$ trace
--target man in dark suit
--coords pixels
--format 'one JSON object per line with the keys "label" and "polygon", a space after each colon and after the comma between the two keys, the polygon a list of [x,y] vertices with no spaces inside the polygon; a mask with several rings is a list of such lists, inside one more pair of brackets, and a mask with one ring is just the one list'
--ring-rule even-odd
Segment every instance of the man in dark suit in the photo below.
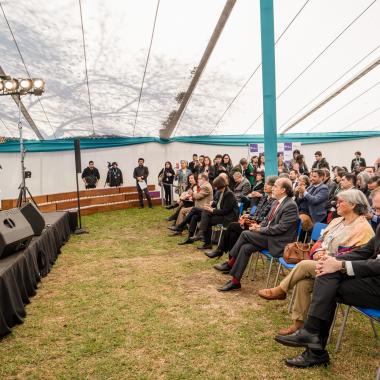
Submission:
{"label": "man in dark suit", "polygon": [[309,214],[313,222],[314,223],[318,222],[322,222],[326,218],[327,214],[327,204],[329,197],[329,191],[327,186],[323,182],[324,177],[325,175],[323,170],[313,169],[310,175],[310,179],[311,185],[306,190],[304,185],[299,185],[296,189],[301,197],[306,199],[309,210]]}
{"label": "man in dark suit", "polygon": [[[303,328],[288,336],[277,336],[275,340],[284,345],[294,347],[305,347],[306,349],[303,353],[295,358],[287,359],[286,363],[290,366],[304,368],[316,365],[321,365],[329,363],[329,355],[325,349],[331,325],[334,317],[337,301],[354,306],[369,308],[380,309],[380,226],[375,235],[364,247],[356,249],[350,253],[338,257],[324,256],[318,261],[316,272],[317,277],[314,284],[313,296],[307,319]],[[380,188],[373,192],[373,204],[376,214],[380,216]]]}
{"label": "man in dark suit", "polygon": [[246,158],[242,158],[239,162],[239,164],[233,167],[230,172],[229,175],[230,175],[229,182],[229,186],[232,191],[235,188],[236,184],[236,183],[233,177],[234,173],[237,172],[241,173],[244,177],[245,173],[245,172],[248,166],[248,161]]}
{"label": "man in dark suit", "polygon": [[239,211],[236,198],[233,192],[229,189],[225,178],[220,175],[213,180],[213,186],[217,189],[217,193],[211,206],[207,205],[204,205],[199,226],[199,232],[190,239],[193,241],[203,240],[204,244],[200,249],[212,249],[211,238],[211,227],[218,224],[222,224],[227,227],[230,223],[238,220]]}
{"label": "man in dark suit", "polygon": [[284,249],[287,244],[296,240],[298,215],[298,209],[296,204],[292,199],[293,194],[291,181],[286,178],[280,178],[276,180],[272,190],[273,195],[276,199],[268,215],[261,224],[254,224],[248,230],[243,232],[234,246],[230,251],[230,258],[228,262],[214,266],[215,269],[225,272],[229,270],[232,277],[219,291],[229,291],[241,288],[240,280],[242,277],[246,267],[253,252],[268,249],[274,257],[281,257]]}
{"label": "man in dark suit", "polygon": [[144,166],[144,159],[139,157],[138,161],[138,165],[134,170],[133,174],[133,178],[135,178],[136,182],[136,187],[138,192],[140,208],[144,208],[143,195],[144,193],[148,202],[149,208],[153,208],[153,207],[152,203],[147,184],[147,180],[149,173],[148,167]]}
{"label": "man in dark suit", "polygon": [[329,164],[328,163],[325,158],[322,157],[322,153],[321,151],[317,151],[316,153],[315,151],[315,161],[312,166],[312,170],[326,168],[330,170]]}

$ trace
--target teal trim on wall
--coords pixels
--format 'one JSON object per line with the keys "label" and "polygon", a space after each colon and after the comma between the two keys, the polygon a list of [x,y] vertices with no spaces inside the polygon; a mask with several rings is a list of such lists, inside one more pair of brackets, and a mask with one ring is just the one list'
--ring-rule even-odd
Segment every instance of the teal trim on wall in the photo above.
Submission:
{"label": "teal trim on wall", "polygon": [[[197,136],[175,137],[168,140],[153,137],[119,138],[81,138],[81,149],[89,149],[112,148],[155,142],[162,144],[166,144],[174,142],[209,145],[234,146],[246,146],[251,143],[263,143],[264,139],[263,135],[221,135],[219,136]],[[320,144],[343,141],[353,141],[366,138],[380,137],[380,131],[365,131],[361,132],[347,132],[325,133],[295,134],[278,135],[278,142],[300,142],[303,144]],[[27,152],[44,152],[65,151],[74,150],[73,139],[61,139],[59,140],[46,140],[42,141],[34,140],[25,140],[24,144]],[[10,140],[0,145],[0,153],[12,153],[19,152],[19,145],[18,140]]]}

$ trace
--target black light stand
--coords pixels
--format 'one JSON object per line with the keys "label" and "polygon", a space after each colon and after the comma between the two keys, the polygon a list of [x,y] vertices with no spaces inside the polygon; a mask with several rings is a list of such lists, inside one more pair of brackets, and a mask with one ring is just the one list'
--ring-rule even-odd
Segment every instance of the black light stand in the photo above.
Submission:
{"label": "black light stand", "polygon": [[20,207],[24,204],[28,202],[27,199],[27,193],[30,199],[35,205],[38,209],[38,206],[31,193],[26,185],[26,174],[24,162],[25,158],[25,150],[23,142],[23,132],[21,116],[21,97],[22,96],[18,95],[18,119],[19,141],[20,145],[21,163],[21,174],[22,178],[21,183],[19,187],[19,193],[17,202],[16,207]]}

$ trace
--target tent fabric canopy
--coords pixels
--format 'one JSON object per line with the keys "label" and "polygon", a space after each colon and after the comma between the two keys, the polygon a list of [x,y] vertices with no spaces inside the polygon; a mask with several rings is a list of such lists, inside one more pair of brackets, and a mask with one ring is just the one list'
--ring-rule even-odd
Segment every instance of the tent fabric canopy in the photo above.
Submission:
{"label": "tent fabric canopy", "polygon": [[[79,136],[156,137],[171,112],[178,110],[180,94],[186,91],[223,8],[224,0],[146,0],[142,1],[126,0],[103,1],[97,0],[69,0],[62,2],[42,0],[18,1],[3,0],[0,15],[0,65],[11,77],[43,77],[46,81],[46,93],[40,98],[25,96],[23,102],[46,141]],[[380,59],[380,36],[378,29],[380,2],[375,0],[275,0],[276,75],[278,133],[294,125],[286,134],[369,131],[379,132],[380,64],[358,79],[353,81],[365,68]],[[203,136],[260,135],[263,131],[259,1],[238,0],[199,82],[174,132],[174,137]],[[10,96],[2,96],[0,100],[0,136],[17,137],[17,108]],[[301,118],[352,80],[349,86],[304,119]],[[35,134],[24,121],[26,138],[35,139]],[[153,23],[157,11],[157,17],[153,34]],[[86,67],[88,75],[88,88],[86,78]]]}

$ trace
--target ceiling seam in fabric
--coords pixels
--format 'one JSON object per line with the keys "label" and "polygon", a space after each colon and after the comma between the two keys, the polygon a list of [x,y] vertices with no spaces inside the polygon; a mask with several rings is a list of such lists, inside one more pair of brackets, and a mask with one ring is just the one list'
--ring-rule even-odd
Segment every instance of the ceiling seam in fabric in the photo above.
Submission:
{"label": "ceiling seam in fabric", "polygon": [[[255,68],[253,72],[239,90],[235,96],[224,111],[221,116],[216,123],[213,129],[207,134],[210,135],[216,131],[221,121],[224,117],[233,104],[237,99],[259,69],[263,63],[259,62],[261,63]],[[283,31],[280,35],[276,40],[275,43],[275,47],[277,44],[285,34],[294,22],[298,17],[309,2],[311,0],[306,0],[306,1]]]}
{"label": "ceiling seam in fabric", "polygon": [[161,0],[157,0],[157,3],[153,25],[148,52],[146,61],[141,85],[139,95],[138,101],[135,118],[133,130],[133,138],[135,135],[135,133],[137,121],[141,100],[145,78],[149,61],[150,57],[151,50],[153,42],[156,24],[159,9],[160,1]]}
{"label": "ceiling seam in fabric", "polygon": [[[324,89],[316,96],[300,109],[297,111],[290,117],[284,122],[283,122],[279,128],[280,129],[301,112],[316,100],[324,93],[337,83],[356,67],[377,50],[380,48],[380,45],[378,45],[358,61],[341,75],[332,83],[327,87]],[[289,128],[286,128],[286,129],[280,132],[282,134],[287,132]]]}
{"label": "ceiling seam in fabric", "polygon": [[354,125],[358,122],[375,113],[380,110],[380,107],[378,107],[373,110],[363,115],[359,118],[355,120],[349,124],[347,125],[343,128],[339,130],[341,132],[349,128],[349,127]]}
{"label": "ceiling seam in fabric", "polygon": [[92,106],[90,90],[88,74],[87,58],[85,40],[84,25],[83,20],[82,9],[82,5],[81,0],[78,0],[79,6],[80,15],[81,27],[83,45],[83,49],[85,68],[85,73],[87,88],[88,95],[89,109],[90,116],[92,128],[92,134],[95,135],[95,129],[92,110]]}
{"label": "ceiling seam in fabric", "polygon": [[[31,76],[27,67],[24,59],[16,39],[5,12],[5,11],[0,0],[0,6],[2,10],[3,15],[6,22],[9,30],[12,36],[13,41],[15,45],[24,67],[29,79],[31,79]],[[56,138],[56,135],[54,129],[51,124],[46,112],[41,101],[39,97],[37,97],[37,100],[41,107],[47,121],[52,131],[55,138]]]}

